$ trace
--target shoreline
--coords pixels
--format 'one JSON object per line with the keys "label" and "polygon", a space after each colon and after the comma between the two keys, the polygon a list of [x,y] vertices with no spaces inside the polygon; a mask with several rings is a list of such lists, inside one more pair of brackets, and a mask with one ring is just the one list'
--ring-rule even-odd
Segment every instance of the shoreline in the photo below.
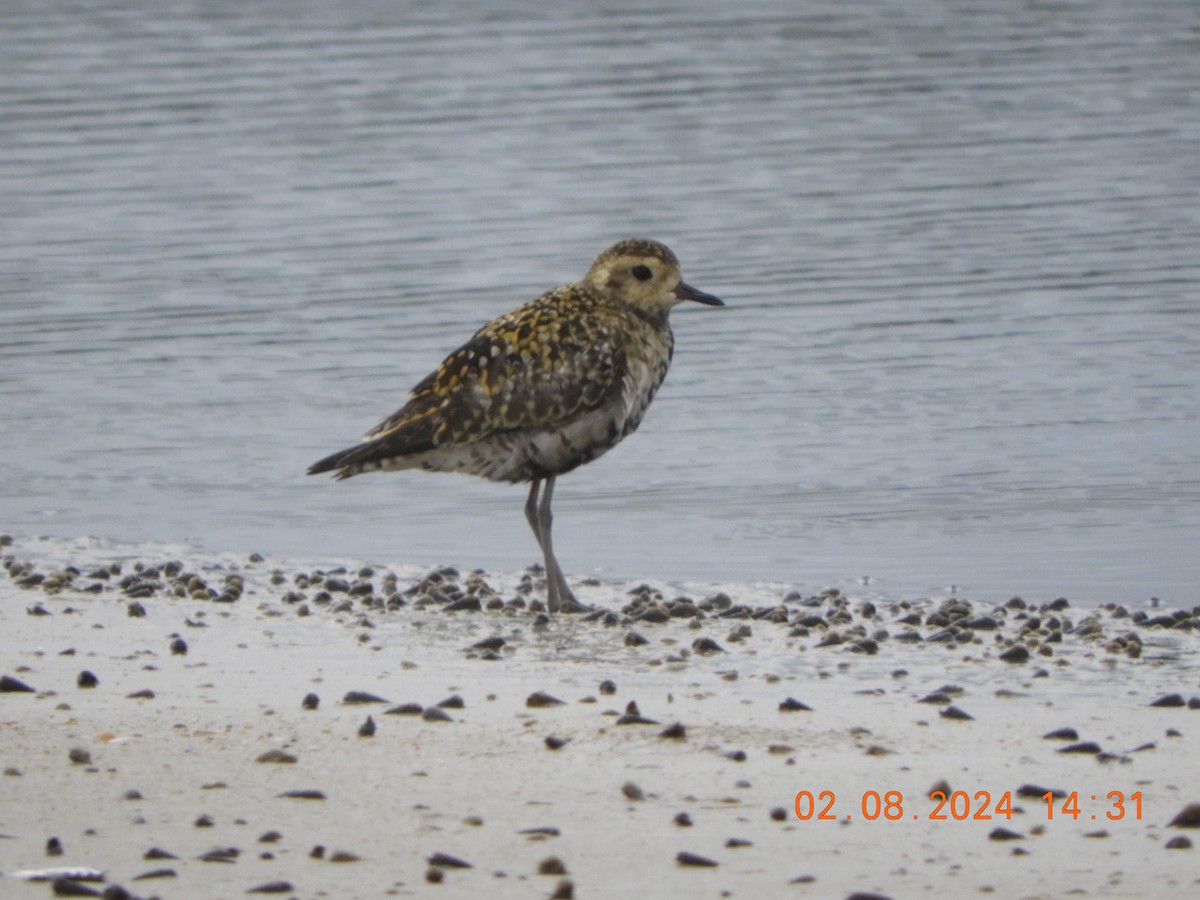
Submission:
{"label": "shoreline", "polygon": [[[120,546],[16,541],[0,548],[0,627],[5,651],[0,673],[33,689],[1,693],[0,885],[11,897],[51,896],[51,885],[13,875],[58,867],[104,872],[96,892],[118,885],[137,897],[229,897],[262,887],[285,896],[702,896],[906,896],[929,891],[1051,898],[1076,889],[1100,897],[1179,895],[1196,886],[1194,830],[1167,825],[1200,795],[1193,773],[1200,722],[1200,620],[1197,611],[1090,609],[1059,604],[983,605],[951,597],[922,601],[785,593],[757,585],[683,598],[636,585],[582,584],[578,595],[607,613],[539,620],[536,577],[345,566],[344,573],[247,557],[126,558],[110,571]],[[1063,792],[1052,808],[1029,787]],[[1080,812],[1062,811],[1074,793]],[[947,792],[940,811],[929,793]],[[1183,705],[1153,705],[1175,694]]]}

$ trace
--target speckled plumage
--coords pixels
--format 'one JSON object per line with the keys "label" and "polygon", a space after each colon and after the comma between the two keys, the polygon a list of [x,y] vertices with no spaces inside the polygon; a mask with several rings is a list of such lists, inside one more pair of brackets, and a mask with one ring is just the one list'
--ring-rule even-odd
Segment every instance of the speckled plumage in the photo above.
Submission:
{"label": "speckled plumage", "polygon": [[[500,481],[533,483],[527,515],[546,556],[552,609],[556,608],[549,547],[549,497],[555,477],[599,456],[636,429],[668,370],[673,350],[673,335],[668,322],[669,309],[686,298],[717,306],[722,302],[681,282],[678,260],[666,246],[653,241],[634,239],[619,242],[599,255],[580,282],[557,288],[486,324],[414,388],[406,404],[364,436],[364,443],[326,457],[309,468],[310,474],[334,470],[340,479],[375,470],[420,468],[432,471],[456,471]],[[538,485],[546,482],[545,526],[536,514]],[[575,602],[560,575],[559,600]]]}

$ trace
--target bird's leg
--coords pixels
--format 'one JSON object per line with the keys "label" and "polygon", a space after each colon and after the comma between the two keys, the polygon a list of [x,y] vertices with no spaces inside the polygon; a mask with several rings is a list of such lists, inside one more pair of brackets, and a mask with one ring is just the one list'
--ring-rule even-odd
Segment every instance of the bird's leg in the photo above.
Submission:
{"label": "bird's leg", "polygon": [[537,507],[537,519],[540,529],[540,538],[545,560],[548,596],[548,605],[551,612],[563,611],[570,612],[586,612],[591,610],[576,599],[566,581],[553,552],[551,534],[552,520],[551,503],[556,476],[551,476],[546,479],[545,487]]}
{"label": "bird's leg", "polygon": [[546,552],[546,542],[539,513],[539,493],[541,486],[541,479],[533,479],[525,508],[526,518],[537,540],[539,547],[543,550],[548,606],[551,612],[557,611],[559,605],[558,584],[551,566],[552,556]]}

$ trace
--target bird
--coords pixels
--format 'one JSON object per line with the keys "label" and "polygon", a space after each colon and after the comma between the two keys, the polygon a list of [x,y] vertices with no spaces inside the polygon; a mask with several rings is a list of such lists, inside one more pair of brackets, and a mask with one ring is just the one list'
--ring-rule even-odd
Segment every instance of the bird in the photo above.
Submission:
{"label": "bird", "polygon": [[486,324],[414,387],[404,405],[364,435],[361,443],[328,455],[307,468],[308,475],[331,472],[340,480],[370,472],[415,469],[469,474],[500,482],[530,484],[524,513],[543,555],[548,611],[587,612],[570,588],[553,551],[551,505],[556,478],[600,456],[636,430],[667,373],[675,344],[667,314],[680,302],[693,301],[714,307],[726,305],[720,298],[685,284],[676,254],[658,241],[635,238],[618,241],[598,255],[580,281],[553,289]]}

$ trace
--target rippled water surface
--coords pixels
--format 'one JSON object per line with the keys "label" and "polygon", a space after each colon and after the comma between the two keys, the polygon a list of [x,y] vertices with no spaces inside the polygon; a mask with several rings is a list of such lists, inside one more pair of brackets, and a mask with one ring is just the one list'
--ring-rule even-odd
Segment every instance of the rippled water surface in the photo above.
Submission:
{"label": "rippled water surface", "polygon": [[334,483],[302,475],[307,463],[348,443],[399,405],[408,389],[484,320],[583,272],[595,253],[620,236],[651,235],[674,247],[692,284],[725,297],[727,309],[678,308],[675,368],[635,438],[558,484],[556,546],[568,572],[632,579],[780,580],[811,588],[866,576],[894,596],[958,586],[976,596],[1200,603],[1200,8],[1191,0],[1045,2],[883,2],[608,4],[337,3],[7,2],[0,6],[0,350],[0,527],[17,533],[175,541],[294,557],[344,557],[515,570],[537,558],[519,488],[413,472]]}

